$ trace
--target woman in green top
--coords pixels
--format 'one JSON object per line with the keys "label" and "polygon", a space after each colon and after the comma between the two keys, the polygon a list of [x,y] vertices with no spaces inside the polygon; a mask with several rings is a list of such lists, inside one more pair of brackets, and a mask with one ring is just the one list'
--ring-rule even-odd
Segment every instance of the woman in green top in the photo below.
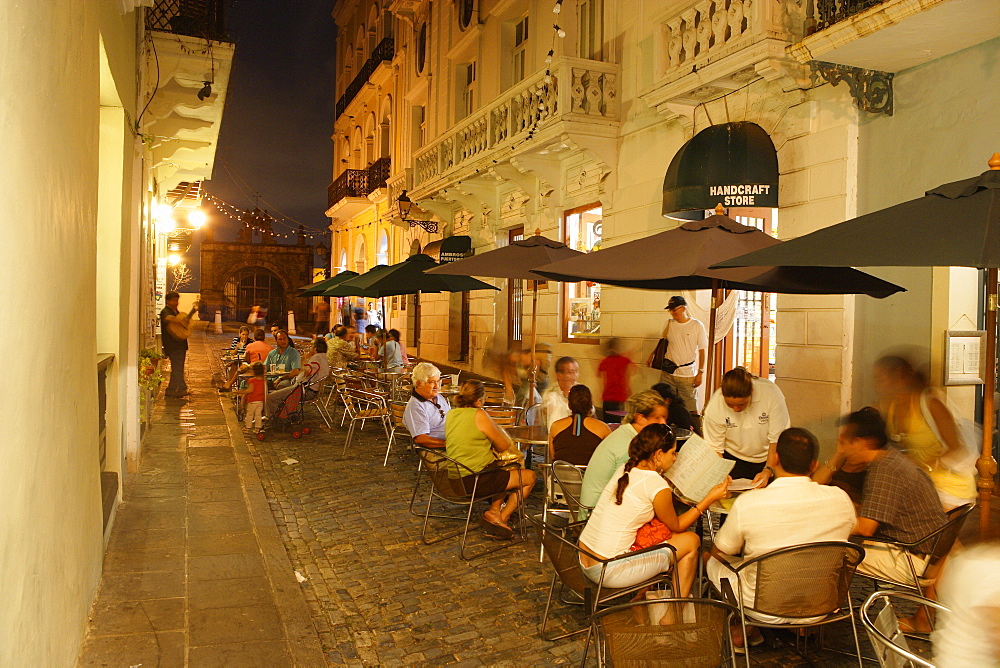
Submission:
{"label": "woman in green top", "polygon": [[466,380],[456,398],[456,407],[449,411],[445,420],[446,454],[475,473],[461,477],[467,493],[474,493],[476,498],[494,497],[490,509],[483,515],[486,521],[510,533],[509,519],[518,505],[518,487],[523,498],[528,497],[536,481],[535,472],[520,467],[504,469],[500,468],[492,449],[502,453],[514,445],[508,435],[498,427],[483,409],[485,394],[484,384],[478,380]]}

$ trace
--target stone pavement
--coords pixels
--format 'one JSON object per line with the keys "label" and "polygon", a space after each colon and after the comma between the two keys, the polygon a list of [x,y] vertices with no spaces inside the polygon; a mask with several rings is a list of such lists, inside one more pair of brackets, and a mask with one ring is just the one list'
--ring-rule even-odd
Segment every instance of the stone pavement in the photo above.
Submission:
{"label": "stone pavement", "polygon": [[[549,564],[540,564],[534,539],[469,563],[458,558],[458,538],[427,546],[420,541],[421,520],[407,512],[417,459],[402,447],[396,447],[384,468],[385,437],[376,425],[369,425],[343,456],[346,428],[327,429],[313,412],[308,421],[314,432],[298,441],[287,434],[269,434],[264,442],[243,439],[228,398],[221,400],[209,387],[209,351],[228,344],[230,337],[196,334],[192,341],[188,383],[199,393],[190,401],[160,401],[152,433],[146,438],[142,471],[127,487],[108,551],[105,575],[80,665],[317,665],[460,665],[525,666],[580,663],[583,638],[550,643],[536,637],[550,577]],[[802,658],[789,649],[790,633],[771,637],[777,647],[754,652],[755,663],[769,666],[852,665],[851,659],[826,652]],[[827,632],[827,646],[851,648],[850,625],[842,621]],[[555,624],[579,625],[579,609],[557,604],[553,612]],[[293,579],[296,571],[306,579],[300,585]],[[438,520],[431,528],[454,526]],[[538,508],[537,492],[528,506]]]}

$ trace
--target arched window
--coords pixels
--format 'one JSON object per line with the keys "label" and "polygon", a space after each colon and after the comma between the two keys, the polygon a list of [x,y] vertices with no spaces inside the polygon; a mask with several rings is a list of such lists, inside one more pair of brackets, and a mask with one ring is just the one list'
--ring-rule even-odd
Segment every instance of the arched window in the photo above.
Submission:
{"label": "arched window", "polygon": [[337,268],[338,272],[339,273],[348,269],[348,258],[346,250],[342,250],[340,258],[340,264]]}
{"label": "arched window", "polygon": [[421,74],[425,71],[427,51],[427,22],[421,24],[416,33],[415,57],[416,70],[417,74]]}
{"label": "arched window", "polygon": [[360,274],[367,272],[367,251],[365,237],[361,234],[357,239],[355,247],[354,260],[355,266],[353,270]]}
{"label": "arched window", "polygon": [[389,265],[389,249],[388,236],[384,230],[380,234],[377,249],[376,264]]}

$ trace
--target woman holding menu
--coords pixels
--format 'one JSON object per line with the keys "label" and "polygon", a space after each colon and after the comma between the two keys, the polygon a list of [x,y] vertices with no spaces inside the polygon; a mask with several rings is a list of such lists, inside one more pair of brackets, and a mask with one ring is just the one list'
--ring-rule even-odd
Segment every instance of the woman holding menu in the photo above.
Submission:
{"label": "woman holding menu", "polygon": [[[687,531],[713,502],[726,496],[730,478],[717,485],[693,507],[679,516],[674,512],[672,488],[662,476],[676,460],[675,437],[667,425],[650,424],[634,437],[629,446],[629,460],[611,477],[579,538],[581,567],[588,578],[605,586],[617,588],[633,586],[670,569],[675,551],[677,573],[680,589],[679,596],[689,596],[697,566],[697,555],[702,540],[696,533]],[[662,523],[661,534],[675,550],[655,550],[615,561],[606,566],[589,555],[609,559],[649,545],[640,544],[639,533],[656,520]]]}
{"label": "woman holding menu", "polygon": [[750,478],[758,486],[767,483],[773,475],[774,449],[778,437],[790,424],[786,403],[781,391],[773,382],[753,376],[741,366],[724,373],[720,387],[706,405],[703,417],[704,440],[724,458],[736,461],[731,473],[733,479]]}

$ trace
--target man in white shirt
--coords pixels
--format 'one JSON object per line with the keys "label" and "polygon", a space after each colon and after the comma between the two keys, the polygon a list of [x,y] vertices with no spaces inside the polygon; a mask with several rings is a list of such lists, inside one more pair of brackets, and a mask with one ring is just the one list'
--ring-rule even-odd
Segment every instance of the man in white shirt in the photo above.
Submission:
{"label": "man in white shirt", "polygon": [[[817,484],[808,477],[817,467],[818,444],[814,435],[802,428],[790,428],[784,430],[777,439],[776,450],[775,478],[767,488],[746,492],[736,499],[724,524],[716,536],[707,568],[708,577],[720,590],[722,577],[730,579],[733,591],[740,595],[745,606],[753,606],[756,581],[755,569],[751,567],[740,573],[740,589],[733,580],[735,576],[717,560],[723,558],[736,567],[742,562],[782,548],[814,542],[847,540],[856,524],[854,507],[847,494],[839,488]],[[749,616],[766,623],[778,623],[789,620],[748,612]],[[751,644],[759,644],[759,630],[749,632]],[[734,633],[737,646],[741,645],[741,633]]]}
{"label": "man in white shirt", "polygon": [[579,363],[572,357],[565,356],[558,359],[555,365],[555,377],[557,382],[546,390],[542,398],[543,409],[546,421],[546,429],[551,428],[552,423],[559,419],[572,415],[568,405],[568,395],[573,386],[577,384],[579,376]]}
{"label": "man in white shirt", "polygon": [[[695,391],[702,383],[708,344],[706,329],[702,322],[687,315],[687,301],[680,295],[671,297],[666,308],[670,313],[671,317],[664,330],[662,338],[668,339],[668,347],[665,357],[679,366],[673,373],[661,372],[661,381],[670,384],[676,391],[687,410],[693,414],[698,413]],[[651,353],[647,366],[653,361]]]}
{"label": "man in white shirt", "polygon": [[786,403],[780,389],[770,381],[752,376],[745,368],[738,367],[723,374],[721,385],[709,401],[703,414],[703,438],[723,457],[736,462],[731,474],[734,479],[747,478],[763,485],[774,474],[768,463],[773,463],[773,451],[778,437],[790,424]]}

